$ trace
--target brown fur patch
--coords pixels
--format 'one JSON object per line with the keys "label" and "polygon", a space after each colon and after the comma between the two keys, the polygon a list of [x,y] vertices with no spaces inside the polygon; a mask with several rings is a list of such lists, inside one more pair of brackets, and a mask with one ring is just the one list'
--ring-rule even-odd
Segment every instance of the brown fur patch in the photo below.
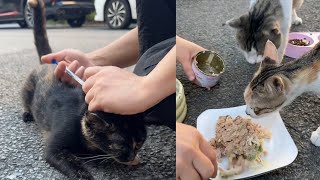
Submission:
{"label": "brown fur patch", "polygon": [[99,146],[93,143],[95,142],[90,141],[90,136],[88,132],[88,130],[85,123],[85,118],[87,117],[83,117],[81,120],[81,130],[84,137],[86,141],[87,145],[88,148],[94,151],[94,150],[98,149],[95,147]]}
{"label": "brown fur patch", "polygon": [[53,74],[51,73],[47,73],[44,78],[44,80],[48,83],[52,83],[53,81]]}
{"label": "brown fur patch", "polygon": [[45,142],[47,142],[49,135],[50,137],[50,132],[45,130],[40,131],[42,132],[42,135]]}
{"label": "brown fur patch", "polygon": [[249,101],[247,102],[251,101],[253,92],[252,93],[252,89],[248,86],[245,91],[244,96],[245,101]]}
{"label": "brown fur patch", "polygon": [[308,85],[309,84],[313,82],[318,78],[318,74],[320,69],[320,61],[316,61],[318,62],[313,63],[311,67],[305,69],[298,73],[297,76],[300,79],[307,80]]}

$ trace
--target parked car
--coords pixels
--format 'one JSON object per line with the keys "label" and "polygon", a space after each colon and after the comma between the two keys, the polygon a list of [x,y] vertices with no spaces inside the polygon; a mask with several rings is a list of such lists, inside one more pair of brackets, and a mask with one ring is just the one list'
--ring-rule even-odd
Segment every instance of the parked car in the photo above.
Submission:
{"label": "parked car", "polygon": [[[46,7],[46,13],[47,19],[59,20],[62,19],[67,20],[68,24],[72,27],[81,27],[85,21],[85,16],[90,13],[94,11],[94,5],[93,0],[44,0]],[[28,5],[26,0],[0,0],[0,23],[18,23],[22,28],[31,27],[33,26],[33,20],[32,9]]]}
{"label": "parked car", "polygon": [[95,11],[96,9],[95,21],[103,21],[112,29],[123,29],[128,27],[132,22],[136,22],[137,18],[136,7],[136,0],[95,0]]}

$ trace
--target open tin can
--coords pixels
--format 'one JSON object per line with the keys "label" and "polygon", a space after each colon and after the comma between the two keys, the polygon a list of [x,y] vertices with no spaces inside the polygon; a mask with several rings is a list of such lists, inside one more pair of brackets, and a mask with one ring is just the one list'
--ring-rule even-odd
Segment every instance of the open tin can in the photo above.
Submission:
{"label": "open tin can", "polygon": [[201,87],[211,88],[211,87],[215,86],[220,78],[220,75],[225,72],[225,67],[223,59],[216,53],[215,52],[206,50],[207,51],[202,51],[195,55],[193,58],[192,68],[195,74],[197,82],[198,82]]}

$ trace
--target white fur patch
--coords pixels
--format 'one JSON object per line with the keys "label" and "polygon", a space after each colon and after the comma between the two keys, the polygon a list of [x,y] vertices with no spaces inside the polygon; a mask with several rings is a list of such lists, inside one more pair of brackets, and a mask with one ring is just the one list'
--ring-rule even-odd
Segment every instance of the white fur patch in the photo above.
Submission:
{"label": "white fur patch", "polygon": [[250,7],[249,5],[250,9],[256,4],[257,0],[250,0]]}
{"label": "white fur patch", "polygon": [[245,51],[241,50],[241,51],[244,55],[247,61],[251,64],[253,64],[261,62],[263,59],[263,57],[262,56],[257,54],[257,52],[253,47],[250,52]]}
{"label": "white fur patch", "polygon": [[246,114],[251,116],[252,117],[256,117],[257,116],[251,108],[247,105],[246,108]]}

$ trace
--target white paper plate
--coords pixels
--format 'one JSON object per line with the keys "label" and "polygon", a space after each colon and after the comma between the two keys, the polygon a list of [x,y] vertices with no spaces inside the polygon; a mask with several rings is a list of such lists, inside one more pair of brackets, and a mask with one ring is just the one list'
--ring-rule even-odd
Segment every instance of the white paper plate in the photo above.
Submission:
{"label": "white paper plate", "polygon": [[[281,118],[279,113],[277,112],[261,118],[257,119],[252,118],[253,121],[259,124],[263,127],[271,131],[272,135],[271,140],[265,140],[264,146],[268,153],[263,159],[263,163],[262,164],[244,171],[244,172],[239,175],[234,176],[227,178],[222,178],[218,175],[214,180],[238,179],[242,178],[246,178],[259,175],[288,165],[292,163],[295,159],[298,153],[297,147],[296,146],[286,128]],[[237,107],[221,109],[210,109],[203,112],[197,119],[197,128],[207,141],[215,136],[215,129],[218,118],[220,116],[230,115],[233,119],[234,118],[239,115],[243,117],[248,117],[245,113],[246,106],[241,106]],[[227,160],[225,157],[220,164],[219,162],[219,167],[226,169],[228,164]]]}

